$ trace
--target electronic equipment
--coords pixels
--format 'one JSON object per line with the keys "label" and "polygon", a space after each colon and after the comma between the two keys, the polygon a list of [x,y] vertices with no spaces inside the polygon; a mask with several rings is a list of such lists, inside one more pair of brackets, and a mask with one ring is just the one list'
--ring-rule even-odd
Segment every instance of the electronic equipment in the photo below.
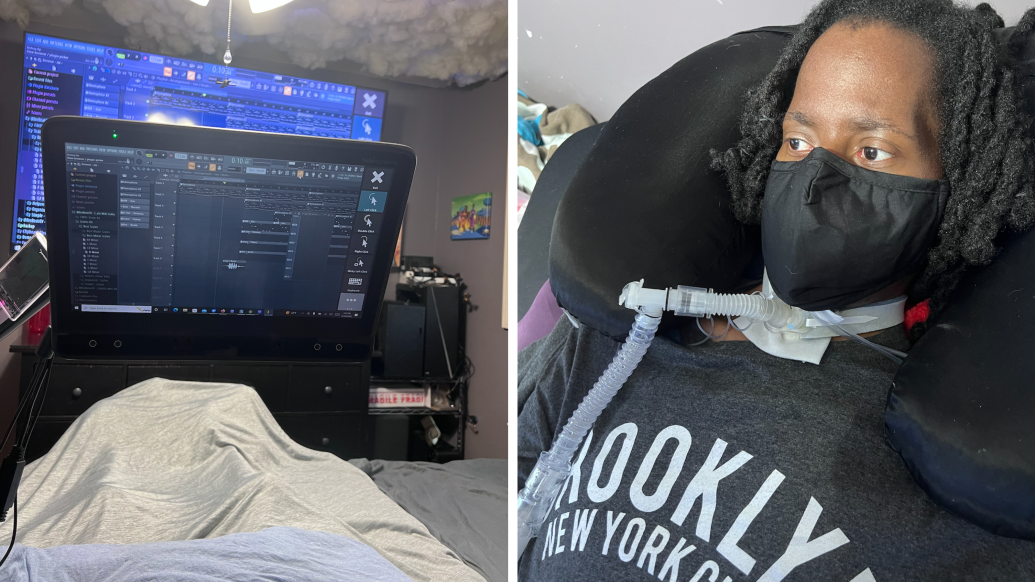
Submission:
{"label": "electronic equipment", "polygon": [[385,301],[383,305],[378,340],[378,347],[382,353],[380,369],[372,369],[372,373],[385,378],[418,379],[423,378],[426,309],[424,305]]}
{"label": "electronic equipment", "polygon": [[432,270],[436,269],[433,257],[408,255],[405,255],[400,257],[401,266],[401,270],[405,271],[422,270]]}
{"label": "electronic equipment", "polygon": [[[15,515],[10,544],[0,561],[0,566],[7,560],[15,542],[17,519],[17,491],[26,462],[25,452],[43,406],[36,407],[37,401],[42,402],[46,399],[47,383],[53,355],[51,331],[48,327],[36,352],[42,364],[33,371],[25,398],[20,399],[19,405],[0,439],[0,450],[4,449],[13,435],[14,441],[8,455],[0,464],[0,522],[6,521],[8,513],[13,509]],[[37,232],[31,239],[0,268],[0,306],[6,319],[0,324],[0,339],[8,335],[30,316],[47,304],[49,297],[49,272],[47,239]],[[25,428],[20,434],[15,430],[23,416]]]}
{"label": "electronic equipment", "polygon": [[28,33],[25,37],[19,139],[12,238],[12,250],[23,244],[37,231],[45,232],[43,181],[41,170],[40,127],[45,120],[54,115],[82,115],[88,117],[145,121],[361,140],[380,140],[387,96],[384,91],[244,69]]}
{"label": "electronic equipment", "polygon": [[46,238],[41,233],[37,233],[0,268],[0,308],[8,320],[15,321],[40,298],[49,288],[49,264]]}
{"label": "electronic equipment", "polygon": [[138,358],[363,361],[370,356],[373,335],[414,170],[415,154],[406,146],[231,130],[58,116],[47,121],[42,128],[42,153],[49,230],[52,321],[56,353],[62,358]]}
{"label": "electronic equipment", "polygon": [[415,283],[398,283],[396,289],[396,299],[421,305],[425,308],[423,374],[426,378],[453,378],[461,369],[466,332],[466,311],[462,303],[464,296],[462,287],[455,283],[438,285]]}

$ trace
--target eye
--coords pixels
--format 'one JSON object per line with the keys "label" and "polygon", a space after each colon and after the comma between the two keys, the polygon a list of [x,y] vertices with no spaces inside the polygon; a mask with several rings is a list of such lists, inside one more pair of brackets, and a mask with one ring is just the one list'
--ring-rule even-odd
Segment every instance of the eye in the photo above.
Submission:
{"label": "eye", "polygon": [[798,152],[807,152],[813,148],[807,143],[803,140],[798,138],[791,138],[787,140],[788,147],[791,151]]}
{"label": "eye", "polygon": [[878,148],[872,147],[863,147],[858,154],[866,160],[872,162],[879,162],[892,158],[892,154]]}

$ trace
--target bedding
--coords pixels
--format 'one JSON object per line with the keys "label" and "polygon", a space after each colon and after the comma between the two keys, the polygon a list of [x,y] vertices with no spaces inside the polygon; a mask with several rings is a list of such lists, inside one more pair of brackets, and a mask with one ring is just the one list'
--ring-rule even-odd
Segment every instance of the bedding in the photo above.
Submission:
{"label": "bedding", "polygon": [[517,176],[519,189],[529,194],[533,192],[537,181],[546,164],[560,145],[574,133],[596,124],[591,114],[579,104],[572,104],[556,109],[535,101],[519,90],[517,101],[518,129],[518,161]]}
{"label": "bedding", "polygon": [[408,578],[371,547],[342,536],[293,528],[275,527],[256,532],[232,534],[212,539],[125,545],[97,544],[63,546],[41,549],[16,544],[8,561],[4,566],[4,579],[13,582],[151,582],[158,580],[176,580],[180,582],[211,582],[217,580],[302,580],[309,582],[357,582],[371,580],[382,582],[407,582]]}
{"label": "bedding", "polygon": [[426,462],[409,462],[357,459],[349,461],[370,476],[383,492],[426,526],[434,537],[453,550],[469,565],[491,582],[505,582],[507,578],[507,463],[506,459],[478,459],[457,461],[441,464]]}
{"label": "bedding", "polygon": [[[47,455],[27,466],[18,493],[18,543],[38,548],[78,544],[126,544],[205,539],[281,526],[340,535],[370,546],[414,581],[479,581],[484,579],[430,533],[427,528],[378,489],[377,485],[358,468],[330,454],[304,448],[287,437],[253,389],[242,385],[150,379],[95,404],[75,421]],[[0,526],[0,544],[9,542],[10,528]]]}

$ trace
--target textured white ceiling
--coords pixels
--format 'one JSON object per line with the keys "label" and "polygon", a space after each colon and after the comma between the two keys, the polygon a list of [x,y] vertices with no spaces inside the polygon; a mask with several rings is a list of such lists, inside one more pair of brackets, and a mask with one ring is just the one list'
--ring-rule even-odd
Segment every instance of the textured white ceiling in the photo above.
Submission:
{"label": "textured white ceiling", "polygon": [[[507,70],[507,0],[298,0],[263,14],[251,14],[247,0],[238,0],[233,7],[233,41],[261,40],[284,51],[296,65],[314,69],[343,58],[363,65],[369,73],[383,77],[412,76],[454,82],[461,86],[503,75]],[[87,9],[106,13],[125,28],[128,48],[183,56],[196,50],[221,56],[225,48],[228,0],[212,0],[206,8],[185,0],[0,0],[0,19],[17,20],[23,28],[34,18],[58,15],[75,2]]]}

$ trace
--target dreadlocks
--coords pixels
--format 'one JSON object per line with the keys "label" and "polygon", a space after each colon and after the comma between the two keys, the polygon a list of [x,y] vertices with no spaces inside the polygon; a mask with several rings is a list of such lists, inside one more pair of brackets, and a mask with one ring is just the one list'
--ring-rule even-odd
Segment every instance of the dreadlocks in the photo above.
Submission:
{"label": "dreadlocks", "polygon": [[[782,120],[790,103],[797,74],[811,46],[821,34],[837,22],[855,26],[881,22],[920,36],[934,57],[940,133],[938,138],[942,164],[951,190],[938,236],[910,293],[911,303],[930,298],[931,315],[940,311],[967,266],[990,264],[997,251],[993,241],[1006,227],[1022,231],[1035,221],[1035,202],[1032,145],[1028,132],[1029,122],[1007,50],[1001,47],[994,32],[1005,23],[987,3],[972,9],[949,0],[823,0],[809,13],[785,48],[771,73],[749,93],[740,126],[742,139],[727,152],[712,151],[712,169],[726,172],[731,194],[731,207],[738,220],[758,224],[770,165],[782,144]],[[1035,25],[1035,8],[1025,14],[1006,46],[1016,50]],[[914,342],[926,329],[927,322],[912,327],[911,336]]]}

